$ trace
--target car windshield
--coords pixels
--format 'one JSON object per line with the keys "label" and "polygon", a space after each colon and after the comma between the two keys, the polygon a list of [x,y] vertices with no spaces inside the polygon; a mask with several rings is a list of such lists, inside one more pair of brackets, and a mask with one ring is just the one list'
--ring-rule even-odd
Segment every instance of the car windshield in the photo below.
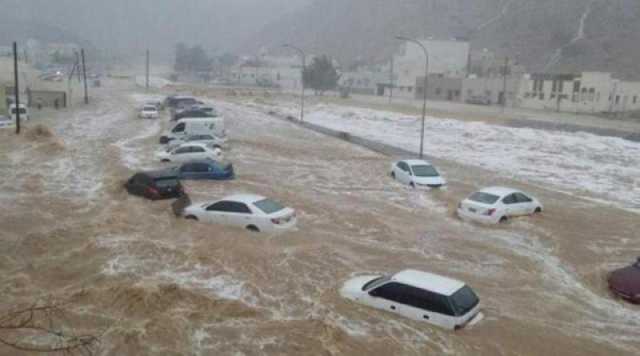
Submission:
{"label": "car windshield", "polygon": [[391,279],[391,277],[389,276],[382,276],[373,279],[365,284],[362,288],[363,292],[364,291],[375,288],[385,283]]}
{"label": "car windshield", "polygon": [[499,196],[494,195],[482,192],[476,192],[468,198],[469,200],[485,204],[494,204],[499,198]]}
{"label": "car windshield", "polygon": [[416,177],[437,177],[440,175],[437,171],[433,166],[429,165],[413,165],[412,168],[413,172]]}
{"label": "car windshield", "polygon": [[147,106],[146,108],[145,106],[143,110],[146,111],[155,111],[156,109],[155,107],[151,106]]}
{"label": "car windshield", "polygon": [[157,186],[161,188],[168,187],[176,186],[179,183],[176,177],[164,177],[162,178],[158,178],[154,180]]}
{"label": "car windshield", "polygon": [[479,303],[479,299],[470,287],[464,286],[450,297],[455,312],[457,316],[461,316],[466,314],[472,309]]}
{"label": "car windshield", "polygon": [[187,141],[198,141],[209,140],[213,140],[213,137],[209,135],[198,135],[196,136],[192,136],[187,139]]}
{"label": "car windshield", "polygon": [[262,211],[267,214],[271,214],[279,211],[285,209],[285,207],[278,203],[270,199],[266,199],[253,203],[257,207]]}

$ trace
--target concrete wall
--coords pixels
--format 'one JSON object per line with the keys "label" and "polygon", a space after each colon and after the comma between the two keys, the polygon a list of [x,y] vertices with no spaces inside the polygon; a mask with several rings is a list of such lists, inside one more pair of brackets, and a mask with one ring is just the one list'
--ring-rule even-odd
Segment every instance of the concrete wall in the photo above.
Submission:
{"label": "concrete wall", "polygon": [[50,91],[34,90],[30,90],[27,94],[27,102],[30,107],[37,107],[38,104],[40,104],[44,107],[56,107],[56,100],[58,108],[63,108],[67,106],[67,96],[66,92],[62,91]]}
{"label": "concrete wall", "polygon": [[[465,102],[473,96],[481,96],[489,99],[490,104],[502,104],[502,94],[505,89],[504,78],[466,78],[462,80],[462,96],[461,101]],[[509,77],[506,82],[506,96],[507,106],[517,106],[519,103],[518,96],[520,85],[520,77]]]}
{"label": "concrete wall", "polygon": [[[427,98],[431,100],[448,101],[455,101],[457,102],[461,100],[462,90],[462,78],[451,78],[438,75],[432,75],[428,77],[427,88]],[[423,98],[424,77],[419,77],[416,81],[415,99],[419,99]]]}

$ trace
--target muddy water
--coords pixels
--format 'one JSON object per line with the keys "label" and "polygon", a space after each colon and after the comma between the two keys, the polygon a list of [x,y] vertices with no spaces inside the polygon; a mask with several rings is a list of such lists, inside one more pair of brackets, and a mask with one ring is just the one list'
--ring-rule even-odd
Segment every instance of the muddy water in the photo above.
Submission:
{"label": "muddy water", "polygon": [[[69,319],[81,330],[104,333],[100,355],[328,355],[443,355],[613,355],[636,354],[640,347],[640,309],[609,298],[604,281],[607,271],[632,260],[640,251],[637,215],[534,187],[503,180],[488,171],[438,161],[452,183],[446,191],[417,193],[388,180],[389,158],[296,127],[239,105],[219,100],[213,101],[226,118],[232,140],[229,155],[239,178],[231,182],[190,182],[185,185],[193,200],[212,199],[240,191],[269,195],[298,210],[299,229],[281,236],[255,235],[239,230],[175,220],[167,202],[151,203],[125,195],[120,185],[134,170],[162,167],[153,161],[157,138],[165,123],[135,119],[134,106],[146,98],[124,84],[108,83],[90,107],[80,107],[66,113],[51,113],[38,118],[53,134],[33,134],[18,138],[0,132],[1,184],[0,249],[1,311],[46,295],[72,301]],[[464,280],[476,289],[484,306],[485,320],[469,330],[453,333],[345,302],[336,293],[343,280],[361,273],[393,272],[405,268],[428,270]],[[457,202],[471,190],[492,183],[516,185],[541,197],[548,211],[540,216],[515,220],[497,229],[460,222],[452,215]],[[16,355],[15,351],[0,347],[0,354]]]}

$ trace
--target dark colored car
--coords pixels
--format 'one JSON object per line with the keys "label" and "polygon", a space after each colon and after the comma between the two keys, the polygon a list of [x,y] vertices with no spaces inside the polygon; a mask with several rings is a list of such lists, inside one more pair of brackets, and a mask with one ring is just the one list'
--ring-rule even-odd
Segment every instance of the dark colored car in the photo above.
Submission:
{"label": "dark colored car", "polygon": [[640,256],[635,263],[630,266],[614,271],[608,276],[608,285],[611,292],[625,300],[635,304],[640,304]]}
{"label": "dark colored car", "polygon": [[231,163],[223,163],[211,160],[202,160],[198,161],[194,161],[186,163],[173,169],[175,175],[179,177],[179,179],[194,180],[230,180],[235,178],[233,166]]}
{"label": "dark colored car", "polygon": [[171,170],[165,170],[161,171],[157,171],[137,173],[125,183],[125,187],[129,194],[143,197],[152,200],[157,200],[177,198],[184,194],[184,190],[175,171]]}

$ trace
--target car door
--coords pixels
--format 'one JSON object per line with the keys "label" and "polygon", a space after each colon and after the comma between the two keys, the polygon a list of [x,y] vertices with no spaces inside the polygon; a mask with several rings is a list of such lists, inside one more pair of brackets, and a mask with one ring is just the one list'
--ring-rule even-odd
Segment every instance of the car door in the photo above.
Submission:
{"label": "car door", "polygon": [[180,178],[185,179],[196,179],[195,176],[195,169],[194,164],[188,163],[184,164],[180,167]]}
{"label": "car door", "polygon": [[403,162],[399,162],[397,166],[398,170],[397,177],[400,182],[404,184],[409,184],[411,180],[411,177],[409,171],[409,167],[407,163]]}
{"label": "car door", "polygon": [[210,168],[208,164],[206,163],[194,163],[193,166],[194,175],[194,179],[210,179]]}
{"label": "car door", "polygon": [[505,210],[505,215],[510,216],[515,216],[519,215],[518,202],[516,198],[515,194],[509,194],[502,199],[502,202],[504,206]]}
{"label": "car door", "polygon": [[173,160],[177,162],[185,162],[190,160],[191,152],[191,147],[189,146],[184,146],[177,149],[172,152],[172,160]]}
{"label": "car door", "polygon": [[220,201],[215,203],[208,206],[205,210],[206,211],[204,220],[209,223],[218,224],[222,224],[226,225],[230,224],[228,217],[232,209],[232,202],[226,201]]}
{"label": "car door", "polygon": [[533,214],[536,208],[533,203],[533,199],[522,193],[514,193],[515,197],[517,201],[517,205],[518,215],[526,215]]}
{"label": "car door", "polygon": [[255,221],[255,217],[250,209],[245,203],[239,202],[230,202],[230,211],[227,218],[230,224],[235,226],[246,227],[250,225],[254,225],[259,228],[261,224],[257,221]]}
{"label": "car door", "polygon": [[401,311],[403,315],[414,320],[420,321],[424,321],[450,329],[454,328],[455,324],[455,313],[451,304],[446,296],[412,286],[404,286],[402,305],[403,304]]}
{"label": "car door", "polygon": [[402,284],[395,282],[390,282],[369,291],[368,296],[362,300],[368,305],[377,309],[384,310],[398,314],[404,315],[402,309],[402,304],[400,303],[404,291],[404,287]]}

